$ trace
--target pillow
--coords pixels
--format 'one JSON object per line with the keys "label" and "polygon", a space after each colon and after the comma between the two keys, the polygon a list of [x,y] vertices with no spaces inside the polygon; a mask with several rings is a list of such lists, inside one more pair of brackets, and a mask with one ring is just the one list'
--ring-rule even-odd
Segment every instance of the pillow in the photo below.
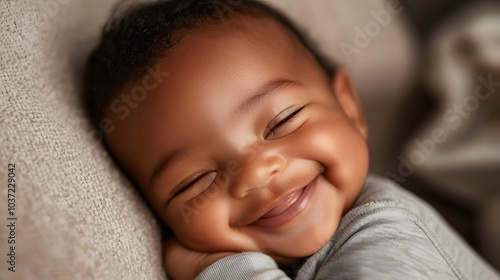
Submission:
{"label": "pillow", "polygon": [[[166,279],[162,263],[162,251],[159,227],[140,194],[118,170],[110,157],[101,146],[87,120],[78,97],[78,70],[74,61],[82,62],[86,53],[72,48],[91,38],[89,31],[90,26],[97,27],[98,23],[84,23],[85,18],[99,9],[89,10],[90,1],[53,1],[39,2],[40,6],[28,1],[0,1],[0,86],[0,146],[0,177],[2,184],[1,236],[9,236],[15,243],[8,244],[1,242],[2,263],[0,273],[0,279]],[[7,214],[7,178],[15,178],[15,185],[9,194],[15,195],[12,216]],[[7,231],[6,222],[15,223]],[[6,258],[12,263],[5,263],[5,254],[12,254]],[[8,170],[8,164],[15,164],[12,168]],[[8,216],[18,220],[7,220]]]}

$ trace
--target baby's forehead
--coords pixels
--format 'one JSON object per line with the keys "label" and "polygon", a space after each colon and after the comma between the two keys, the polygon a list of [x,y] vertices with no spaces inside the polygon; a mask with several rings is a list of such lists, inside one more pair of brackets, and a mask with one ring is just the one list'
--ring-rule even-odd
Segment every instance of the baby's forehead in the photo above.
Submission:
{"label": "baby's forehead", "polygon": [[[208,25],[194,30],[183,37],[175,51],[159,61],[160,66],[169,71],[174,76],[180,78],[171,77],[166,83],[174,81],[182,85],[183,92],[199,92],[206,87],[206,92],[210,91],[225,92],[230,95],[240,88],[250,88],[268,79],[285,79],[294,80],[304,76],[303,69],[309,69],[313,67],[322,72],[321,66],[316,62],[314,58],[295,36],[295,35],[279,22],[269,17],[261,17],[239,16],[227,20],[220,24]],[[182,75],[190,77],[186,79],[181,78]],[[233,92],[227,88],[235,87]]]}
{"label": "baby's forehead", "polygon": [[[200,24],[195,28],[189,31],[184,37],[186,37],[203,34],[208,35],[197,38],[199,44],[203,44],[217,36],[238,38],[239,37],[246,40],[250,43],[247,47],[257,47],[271,49],[275,50],[278,49],[292,55],[291,59],[304,58],[311,62],[316,62],[313,55],[291,29],[282,22],[275,18],[269,15],[259,14],[243,14],[234,12],[228,14],[228,16],[222,20],[216,20],[212,19]],[[183,39],[180,39],[181,45]]]}
{"label": "baby's forehead", "polygon": [[[284,26],[274,19],[267,17],[256,17],[243,16],[229,19],[220,24],[208,25],[195,29],[184,36],[174,51],[158,62],[159,67],[168,71],[171,75],[165,82],[165,87],[171,89],[168,84],[177,84],[179,90],[176,94],[169,90],[163,91],[164,94],[177,95],[184,93],[197,92],[200,98],[205,95],[210,96],[204,104],[210,104],[210,98],[216,98],[210,92],[218,92],[232,95],[236,92],[241,92],[243,87],[249,89],[269,80],[283,79],[296,80],[303,76],[304,69],[309,69],[313,67],[322,72],[321,68],[314,58],[293,34]],[[194,97],[187,94],[184,96],[188,99]],[[179,95],[174,97],[179,100]]]}

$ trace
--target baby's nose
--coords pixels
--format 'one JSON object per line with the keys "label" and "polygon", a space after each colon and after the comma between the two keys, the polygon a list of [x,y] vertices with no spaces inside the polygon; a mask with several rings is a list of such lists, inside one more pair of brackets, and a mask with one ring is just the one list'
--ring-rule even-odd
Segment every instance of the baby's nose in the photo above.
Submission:
{"label": "baby's nose", "polygon": [[245,196],[251,191],[268,186],[273,177],[278,175],[285,169],[287,161],[285,157],[277,151],[272,149],[261,149],[250,159],[241,163],[241,173],[240,173],[231,189],[231,193],[234,197],[241,198]]}

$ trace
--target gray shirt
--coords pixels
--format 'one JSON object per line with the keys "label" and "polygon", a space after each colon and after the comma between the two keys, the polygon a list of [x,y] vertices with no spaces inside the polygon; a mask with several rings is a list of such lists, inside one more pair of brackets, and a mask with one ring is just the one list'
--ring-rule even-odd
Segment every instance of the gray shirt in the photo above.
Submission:
{"label": "gray shirt", "polygon": [[[388,180],[374,175],[369,175],[361,193],[349,212],[343,217],[336,232],[329,242],[318,251],[304,261],[297,273],[295,279],[480,279],[500,279],[500,275],[463,241],[450,227],[437,212],[422,200]],[[279,269],[275,261],[267,255],[256,252],[245,252],[226,257],[214,263],[200,273],[196,279],[264,279],[290,279],[284,271]]]}

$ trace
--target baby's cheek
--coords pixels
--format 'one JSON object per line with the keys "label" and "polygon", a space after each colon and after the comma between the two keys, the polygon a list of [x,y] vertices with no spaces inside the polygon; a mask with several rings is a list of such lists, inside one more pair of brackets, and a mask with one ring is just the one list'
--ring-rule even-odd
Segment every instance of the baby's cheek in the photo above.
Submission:
{"label": "baby's cheek", "polygon": [[308,144],[302,146],[305,150],[304,155],[310,159],[319,162],[327,169],[337,169],[340,165],[342,150],[345,148],[342,143],[344,137],[343,133],[338,124],[331,122],[319,122],[306,131],[302,137],[301,142]]}
{"label": "baby's cheek", "polygon": [[339,173],[336,175],[339,186],[346,197],[346,207],[350,207],[351,205],[359,194],[367,176],[369,158],[367,145],[365,140],[357,130],[353,129],[344,129],[345,137],[341,143],[343,148],[340,152],[338,157],[339,161],[338,167],[335,171]]}
{"label": "baby's cheek", "polygon": [[314,154],[312,159],[322,164],[325,169],[325,178],[348,197],[349,202],[354,197],[358,195],[360,187],[362,186],[366,176],[368,168],[368,151],[365,139],[347,120],[337,120],[328,122],[328,121],[319,123],[311,129],[309,143],[313,150]]}
{"label": "baby's cheek", "polygon": [[[194,250],[210,252],[221,251],[227,247],[227,242],[230,232],[228,225],[228,211],[226,206],[215,198],[211,198],[206,200],[202,205],[193,200],[188,203],[183,204],[179,206],[180,209],[175,220],[176,220],[172,227],[176,236],[182,244]],[[185,211],[191,211],[189,213]]]}

